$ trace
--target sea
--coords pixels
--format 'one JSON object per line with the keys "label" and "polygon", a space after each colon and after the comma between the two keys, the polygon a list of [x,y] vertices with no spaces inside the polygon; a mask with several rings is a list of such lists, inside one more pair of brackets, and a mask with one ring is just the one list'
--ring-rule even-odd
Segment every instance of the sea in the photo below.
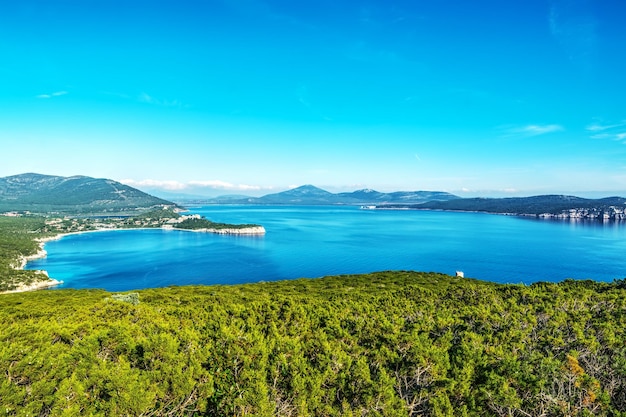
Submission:
{"label": "sea", "polygon": [[241,236],[158,229],[106,231],[71,235],[46,243],[47,257],[29,262],[25,269],[44,269],[53,278],[64,281],[58,288],[97,288],[115,291],[185,285],[224,285],[393,270],[409,270],[450,274],[462,271],[466,277],[502,283],[531,283],[539,281],[557,282],[566,279],[589,279],[608,282],[626,277],[626,222],[550,220],[480,213],[408,210],[370,210],[349,206],[271,206],[223,205],[190,208],[190,213],[199,214],[215,222],[262,224],[267,232],[262,236]]}

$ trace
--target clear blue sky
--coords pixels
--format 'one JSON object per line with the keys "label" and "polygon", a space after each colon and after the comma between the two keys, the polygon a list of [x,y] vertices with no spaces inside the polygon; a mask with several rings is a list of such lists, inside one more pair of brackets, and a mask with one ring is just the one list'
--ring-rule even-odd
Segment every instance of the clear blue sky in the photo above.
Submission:
{"label": "clear blue sky", "polygon": [[69,176],[77,174],[115,179],[146,190],[170,189],[179,192],[261,195],[308,183],[333,191],[369,188],[380,190],[446,190],[463,196],[520,195],[598,192],[602,195],[626,195],[626,2],[619,0],[440,0],[302,1],[286,0],[3,0],[0,4],[0,177],[27,172]]}

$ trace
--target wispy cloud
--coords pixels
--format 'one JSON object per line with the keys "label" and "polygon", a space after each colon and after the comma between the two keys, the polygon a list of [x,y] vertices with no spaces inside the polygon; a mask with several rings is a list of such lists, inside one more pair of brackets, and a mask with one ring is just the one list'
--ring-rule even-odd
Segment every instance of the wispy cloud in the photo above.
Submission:
{"label": "wispy cloud", "polygon": [[162,99],[156,98],[144,92],[142,92],[137,98],[139,102],[149,104],[160,106],[169,107],[183,107],[183,103],[176,99],[172,100]]}
{"label": "wispy cloud", "polygon": [[171,191],[178,190],[182,190],[188,187],[186,184],[177,181],[171,180],[165,180],[167,181],[150,179],[140,180],[127,179],[123,179],[119,181],[124,184],[128,185],[132,187],[140,187],[154,188],[166,190]]}
{"label": "wispy cloud", "polygon": [[586,130],[593,133],[590,137],[593,139],[608,140],[618,141],[626,144],[626,121],[623,121],[615,123],[603,123],[595,122],[587,126]]}
{"label": "wispy cloud", "polygon": [[556,124],[541,125],[533,124],[528,125],[513,127],[500,127],[499,129],[503,131],[505,137],[510,137],[514,136],[523,137],[529,137],[547,134],[561,131],[565,130],[563,126]]}
{"label": "wispy cloud", "polygon": [[68,92],[66,91],[58,91],[56,92],[55,92],[47,94],[41,94],[36,96],[36,98],[45,99],[49,99],[55,97],[62,96],[68,94]]}
{"label": "wispy cloud", "polygon": [[271,189],[271,187],[262,187],[257,185],[237,184],[233,184],[225,181],[217,180],[194,180],[186,182],[181,182],[174,180],[161,180],[147,179],[141,180],[127,179],[123,179],[119,182],[133,187],[142,188],[142,187],[156,189],[171,191],[177,191],[202,188],[216,190],[241,191],[259,191],[265,189]]}
{"label": "wispy cloud", "polygon": [[238,184],[233,184],[228,182],[217,180],[205,180],[203,181],[190,181],[188,184],[189,186],[200,187],[223,190],[244,191],[256,191],[261,190],[264,188],[256,185]]}
{"label": "wispy cloud", "polygon": [[626,126],[626,121],[621,122],[613,124],[607,124],[593,123],[587,126],[586,130],[594,132],[598,131],[602,131]]}
{"label": "wispy cloud", "polygon": [[622,132],[616,133],[618,132],[614,133],[602,133],[596,134],[591,136],[592,139],[606,139],[610,140],[619,141],[625,144],[626,144],[626,132]]}

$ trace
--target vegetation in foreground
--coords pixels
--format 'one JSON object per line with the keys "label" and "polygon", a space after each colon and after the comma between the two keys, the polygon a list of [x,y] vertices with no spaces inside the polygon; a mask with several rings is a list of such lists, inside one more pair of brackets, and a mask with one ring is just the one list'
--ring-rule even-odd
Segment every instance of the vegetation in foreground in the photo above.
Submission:
{"label": "vegetation in foreground", "polygon": [[0,395],[3,415],[199,415],[330,416],[334,415],[433,416],[626,416],[626,295],[623,282],[566,281],[558,284],[500,285],[430,273],[384,272],[375,274],[230,286],[170,287],[117,295],[101,291],[52,290],[0,296]]}

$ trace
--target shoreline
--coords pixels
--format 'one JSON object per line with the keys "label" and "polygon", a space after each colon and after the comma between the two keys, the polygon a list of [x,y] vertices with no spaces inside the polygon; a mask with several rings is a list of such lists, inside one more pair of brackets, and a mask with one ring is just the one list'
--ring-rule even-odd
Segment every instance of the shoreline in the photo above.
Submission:
{"label": "shoreline", "polygon": [[463,213],[483,214],[514,217],[527,218],[542,220],[567,221],[589,221],[612,222],[623,222],[626,218],[618,217],[613,217],[591,216],[586,215],[582,216],[574,216],[567,214],[541,213],[540,214],[526,213],[501,212],[478,210],[446,209],[438,208],[401,207],[400,207],[377,207],[373,208],[362,209],[373,211],[377,210],[386,211],[395,211],[408,210],[421,211],[440,212]]}
{"label": "shoreline", "polygon": [[[253,236],[261,236],[266,234],[264,226],[253,226],[255,227],[237,228],[211,229],[181,229],[173,227],[148,227],[126,228],[102,228],[98,229],[73,232],[61,233],[54,235],[35,239],[39,246],[39,250],[34,254],[26,256],[20,256],[17,261],[17,265],[13,265],[15,270],[24,270],[28,262],[47,257],[47,252],[45,249],[45,243],[52,241],[59,240],[66,236],[97,232],[116,231],[147,230],[163,230],[168,231],[172,230],[190,232],[200,232],[224,235]],[[43,280],[28,284],[20,284],[15,289],[1,292],[0,294],[17,293],[45,289],[63,284],[63,281],[52,278],[50,278],[46,270],[33,270],[36,274],[40,274],[49,278],[47,280]]]}
{"label": "shoreline", "polygon": [[252,236],[256,235],[260,236],[266,234],[266,229],[262,226],[252,226],[254,227],[236,228],[230,228],[216,229],[212,228],[194,229],[183,229],[172,227],[174,228],[162,228],[165,230],[173,230],[193,232],[200,232],[217,234],[224,235],[241,235]]}
{"label": "shoreline", "polygon": [[[47,280],[39,281],[29,284],[20,284],[15,288],[11,290],[0,292],[0,296],[2,294],[18,293],[45,289],[59,285],[64,283],[63,282],[55,279],[49,278]],[[43,275],[47,276],[46,271],[38,270],[36,272]]]}
{"label": "shoreline", "polygon": [[[47,279],[33,282],[29,284],[18,284],[15,289],[0,292],[0,294],[4,294],[24,292],[44,289],[63,284],[63,281],[52,278],[50,278],[47,271],[43,270],[33,270],[35,274],[47,277]],[[44,258],[47,256],[47,252],[44,248],[46,242],[59,239],[63,236],[62,234],[53,236],[35,239],[40,249],[34,254],[26,256],[22,255],[17,259],[18,264],[13,266],[15,270],[24,270],[28,262],[38,259]]]}

